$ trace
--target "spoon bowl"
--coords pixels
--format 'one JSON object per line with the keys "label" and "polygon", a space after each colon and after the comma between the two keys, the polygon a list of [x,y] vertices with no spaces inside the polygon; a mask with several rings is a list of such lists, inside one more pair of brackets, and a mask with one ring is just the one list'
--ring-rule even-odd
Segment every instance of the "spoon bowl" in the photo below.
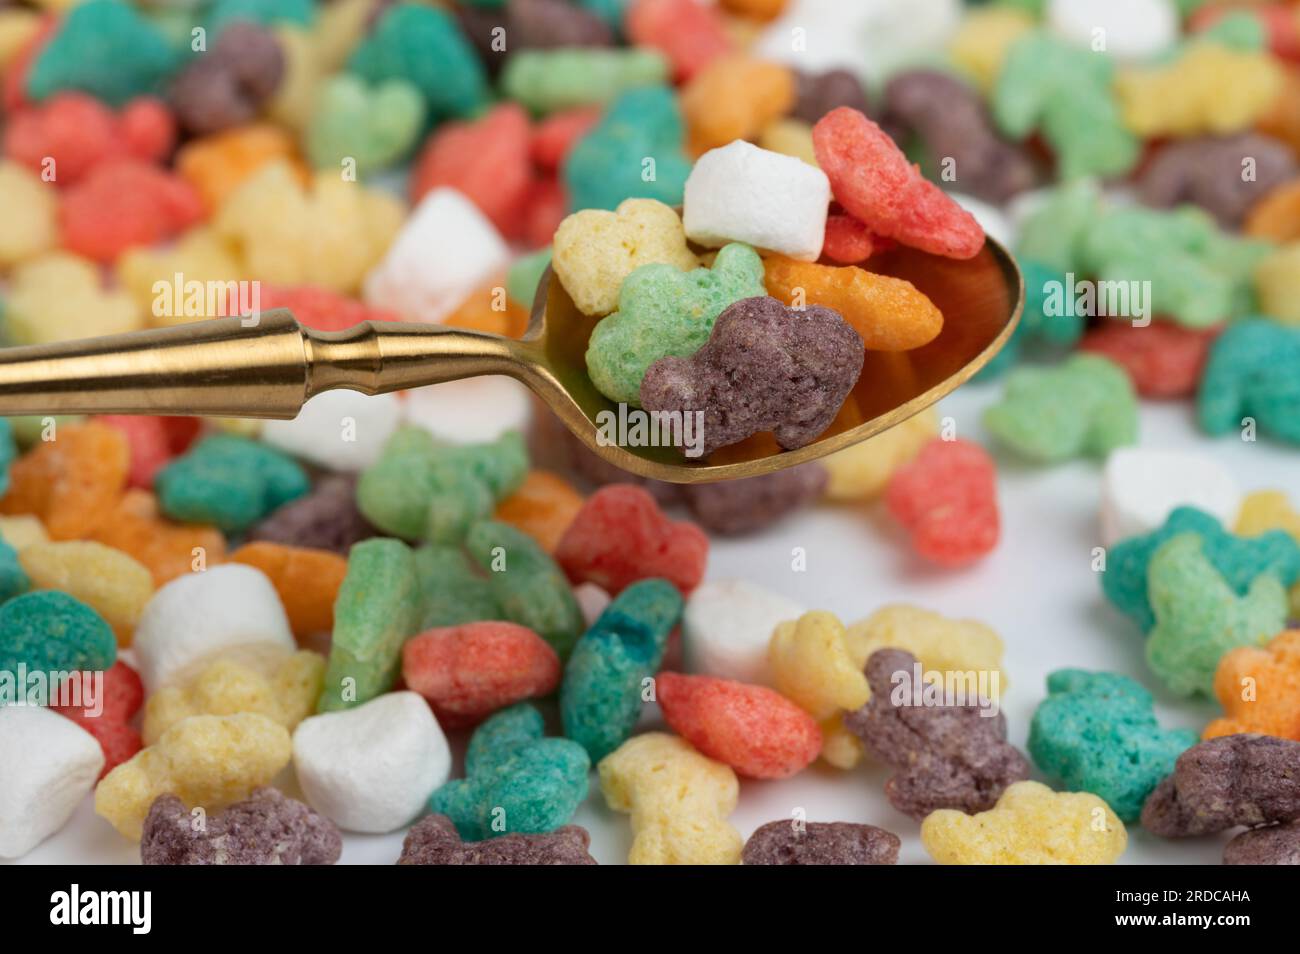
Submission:
{"label": "spoon bowl", "polygon": [[945,314],[942,332],[926,346],[902,353],[867,352],[861,376],[832,424],[815,442],[783,452],[770,434],[759,434],[699,459],[686,458],[679,447],[618,445],[598,439],[603,413],[618,415],[619,407],[595,389],[586,372],[585,353],[595,319],[580,313],[549,267],[539,284],[527,332],[518,340],[439,325],[399,322],[365,322],[338,333],[304,328],[283,308],[244,318],[223,318],[88,339],[0,350],[0,415],[90,413],[229,416],[292,419],[314,394],[341,387],[373,395],[490,374],[509,375],[532,389],[588,448],[609,462],[639,476],[679,483],[697,483],[756,476],[812,460],[873,436],[922,411],[969,379],[997,353],[1013,332],[1023,306],[1023,281],[1013,259],[991,238],[976,257],[961,262],[902,247],[870,260],[870,270],[910,280]]}

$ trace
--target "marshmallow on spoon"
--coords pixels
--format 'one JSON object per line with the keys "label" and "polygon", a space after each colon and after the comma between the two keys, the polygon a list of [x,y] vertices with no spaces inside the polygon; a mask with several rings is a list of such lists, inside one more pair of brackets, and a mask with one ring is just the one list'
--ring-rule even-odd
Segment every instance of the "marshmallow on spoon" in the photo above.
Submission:
{"label": "marshmallow on spoon", "polygon": [[1176,507],[1186,505],[1195,507],[1216,517],[1226,526],[1233,526],[1241,501],[1241,493],[1235,480],[1216,459],[1197,452],[1138,448],[1122,448],[1111,453],[1105,465],[1101,499],[1102,541],[1107,547],[1123,539],[1156,530]]}

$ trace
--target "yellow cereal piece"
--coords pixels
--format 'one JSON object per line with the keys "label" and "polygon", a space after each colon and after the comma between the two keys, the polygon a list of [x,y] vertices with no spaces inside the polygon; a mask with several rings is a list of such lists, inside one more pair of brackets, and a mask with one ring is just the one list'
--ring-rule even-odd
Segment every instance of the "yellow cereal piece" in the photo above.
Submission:
{"label": "yellow cereal piece", "polygon": [[993,809],[972,816],[956,810],[943,809],[930,813],[921,824],[921,840],[928,853],[940,864],[990,865],[1067,864],[1111,864],[1123,854],[1127,844],[1127,832],[1122,822],[1101,798],[1090,793],[1057,793],[1039,782],[1021,781],[1008,787]]}
{"label": "yellow cereal piece", "polygon": [[931,673],[988,673],[988,689],[991,698],[998,699],[1008,683],[1000,666],[1005,646],[993,628],[973,620],[947,618],[941,614],[906,604],[896,604],[882,608],[867,618],[848,627],[846,637],[850,653],[859,669],[863,669],[870,655],[879,649],[894,648],[905,650],[917,658],[927,676]]}
{"label": "yellow cereal piece", "polygon": [[913,459],[924,445],[937,435],[939,427],[938,414],[933,408],[929,408],[898,425],[869,439],[827,456],[822,462],[830,473],[826,496],[832,500],[862,500],[874,498],[882,493],[895,470]]}
{"label": "yellow cereal piece", "polygon": [[1141,137],[1226,134],[1246,129],[1268,112],[1284,84],[1284,71],[1267,51],[1240,51],[1210,42],[1192,43],[1183,55],[1171,63],[1122,71],[1117,77],[1115,87],[1125,125]]}
{"label": "yellow cereal piece", "polygon": [[[298,27],[282,26],[273,29],[285,61],[284,74],[274,95],[265,110],[267,117],[299,134],[305,130],[313,114],[324,74],[321,59],[321,52],[317,49],[311,32]],[[333,171],[336,178],[339,172]]]}
{"label": "yellow cereal piece", "polygon": [[1254,277],[1260,311],[1281,322],[1290,325],[1300,325],[1300,242],[1292,242],[1278,249],[1266,258],[1257,266]]}
{"label": "yellow cereal piece", "polygon": [[13,515],[11,516],[0,516],[0,539],[17,551],[36,544],[47,543],[48,535],[40,519],[33,515]]}
{"label": "yellow cereal piece", "polygon": [[8,268],[41,254],[54,247],[58,240],[57,211],[57,194],[52,184],[44,183],[37,174],[15,162],[0,159],[0,207],[5,211],[0,217],[0,269]]}
{"label": "yellow cereal piece", "polygon": [[13,344],[40,344],[135,330],[143,326],[143,313],[129,294],[120,290],[107,290],[101,284],[100,269],[95,263],[67,253],[55,252],[25,262],[13,271],[5,316],[6,333]]}
{"label": "yellow cereal piece", "polygon": [[41,19],[39,15],[32,11],[19,8],[7,8],[0,10],[0,71],[9,65],[15,55],[22,51],[30,40],[40,29]]}
{"label": "yellow cereal piece", "polygon": [[199,715],[176,724],[156,742],[107,774],[95,790],[95,810],[128,839],[140,840],[143,822],[153,801],[160,795],[171,792],[191,808],[201,808],[208,814],[248,797],[254,788],[269,783],[289,762],[291,755],[290,734],[283,726],[260,714],[243,713],[219,716]]}
{"label": "yellow cereal piece", "polygon": [[150,570],[121,550],[93,541],[32,543],[19,551],[19,560],[34,589],[51,589],[64,591],[95,609],[113,629],[121,646],[128,646],[141,613],[154,592],[154,583]]}
{"label": "yellow cereal piece", "polygon": [[653,732],[633,737],[599,763],[598,772],[602,791],[610,809],[630,813],[634,837],[628,858],[629,864],[698,864],[727,865],[739,863],[743,842],[739,833],[725,820],[738,804],[738,780],[730,767],[699,754],[685,739],[665,733]]}
{"label": "yellow cereal piece", "polygon": [[758,145],[763,149],[797,158],[814,167],[818,166],[813,147],[812,126],[806,122],[798,119],[787,118],[777,120],[767,125],[760,135]]}
{"label": "yellow cereal piece", "polygon": [[253,713],[264,716],[292,731],[302,719],[313,713],[324,680],[325,660],[320,654],[306,650],[292,652],[278,647],[260,648],[256,653],[224,653],[204,663],[196,675],[184,682],[163,687],[148,698],[142,733],[146,746],[155,743],[173,726],[190,716]]}
{"label": "yellow cereal piece", "polygon": [[249,418],[235,418],[220,417],[216,418],[204,418],[207,422],[217,429],[225,433],[254,438],[258,436],[261,432],[263,424],[261,420]]}
{"label": "yellow cereal piece", "polygon": [[1012,45],[1035,25],[1033,18],[1026,13],[1009,7],[993,6],[968,10],[949,42],[948,52],[951,59],[982,91],[989,92],[994,85]]}
{"label": "yellow cereal piece", "polygon": [[[190,230],[173,245],[165,248],[131,248],[120,257],[116,267],[118,282],[130,293],[137,304],[147,315],[149,324],[160,326],[187,322],[218,316],[221,312],[209,309],[208,290],[218,291],[226,287],[236,291],[238,286],[225,286],[224,283],[240,280],[239,262],[210,228],[202,227]],[[193,314],[197,299],[192,299],[187,287],[201,290],[204,314]],[[180,297],[176,293],[176,277],[179,273],[183,278]],[[227,299],[238,303],[238,293]]]}
{"label": "yellow cereal piece", "polygon": [[654,263],[668,263],[686,272],[700,266],[700,261],[688,248],[682,219],[671,207],[652,199],[627,199],[613,212],[605,210],[583,210],[565,217],[554,235],[552,265],[555,273],[579,310],[590,316],[604,316],[615,310],[622,282],[635,268]]}
{"label": "yellow cereal piece", "polygon": [[1279,490],[1260,490],[1247,495],[1241,504],[1234,529],[1236,534],[1242,536],[1256,536],[1273,529],[1285,530],[1300,543],[1300,512],[1293,507],[1286,493]]}
{"label": "yellow cereal piece", "polygon": [[264,165],[235,191],[219,209],[213,221],[213,229],[239,261],[241,277],[283,285],[311,284],[342,293],[356,293],[366,272],[380,260],[406,217],[402,202],[385,192],[343,180],[336,171],[322,171],[314,176],[308,188],[303,187],[289,162],[278,160]]}
{"label": "yellow cereal piece", "polygon": [[319,9],[311,40],[316,62],[323,73],[332,74],[342,70],[351,54],[365,34],[374,10],[373,0],[338,0]]}
{"label": "yellow cereal piece", "polygon": [[842,712],[819,724],[823,739],[820,757],[835,769],[850,770],[860,762],[864,754],[861,741],[844,726]]}

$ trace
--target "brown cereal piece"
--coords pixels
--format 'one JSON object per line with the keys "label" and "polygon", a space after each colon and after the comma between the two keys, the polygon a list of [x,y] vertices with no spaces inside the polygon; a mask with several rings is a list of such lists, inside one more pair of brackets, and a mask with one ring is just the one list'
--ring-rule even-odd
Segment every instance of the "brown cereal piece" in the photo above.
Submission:
{"label": "brown cereal piece", "polygon": [[786,820],[778,820],[763,825],[752,834],[743,849],[742,860],[743,865],[892,865],[897,863],[901,842],[897,835],[872,825],[839,822],[835,823],[796,823]]}
{"label": "brown cereal piece", "polygon": [[274,542],[292,546],[327,550],[346,555],[354,544],[373,537],[379,533],[362,515],[356,505],[356,476],[338,475],[322,478],[307,495],[278,508],[267,518],[253,528],[249,535],[249,540]]}
{"label": "brown cereal piece", "polygon": [[829,478],[826,468],[816,461],[752,478],[682,486],[681,492],[695,520],[708,531],[725,536],[755,532],[816,501],[826,489]]}
{"label": "brown cereal piece", "polygon": [[[1176,142],[1164,147],[1146,167],[1139,179],[1139,196],[1144,203],[1159,208],[1171,208],[1186,203],[1199,205],[1213,215],[1223,228],[1236,229],[1256,204],[1278,186],[1295,176],[1298,168],[1296,158],[1287,146],[1275,139],[1255,132],[1225,137],[1200,137]],[[1249,162],[1254,175],[1242,175]]]}
{"label": "brown cereal piece", "polygon": [[588,852],[590,836],[581,826],[567,825],[547,834],[512,834],[477,842],[464,842],[447,816],[433,813],[420,821],[407,833],[397,865],[593,865],[598,863]]}
{"label": "brown cereal piece", "polygon": [[1288,823],[1258,828],[1242,833],[1230,841],[1224,850],[1223,863],[1227,865],[1300,865],[1300,818]]}
{"label": "brown cereal piece", "polygon": [[163,794],[154,801],[145,817],[140,856],[144,865],[330,865],[338,861],[343,847],[339,829],[328,819],[271,787],[255,788],[249,797],[205,819],[204,826],[195,825],[195,816],[176,795]]}
{"label": "brown cereal piece", "polygon": [[253,121],[261,107],[277,90],[285,74],[286,60],[275,35],[269,28],[241,19],[224,28],[209,51],[197,55],[189,65],[176,76],[171,89],[171,100],[179,123],[191,133],[202,136]]}

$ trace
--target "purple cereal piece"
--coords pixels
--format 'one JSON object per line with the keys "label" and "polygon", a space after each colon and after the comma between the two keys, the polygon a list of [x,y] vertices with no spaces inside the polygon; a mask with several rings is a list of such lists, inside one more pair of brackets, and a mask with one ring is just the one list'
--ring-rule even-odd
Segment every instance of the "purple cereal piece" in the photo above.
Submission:
{"label": "purple cereal piece", "polygon": [[742,855],[743,865],[892,865],[897,863],[901,841],[895,834],[871,825],[839,822],[833,823],[812,822],[797,824],[789,820],[780,820],[767,823],[756,830],[745,844]]}
{"label": "purple cereal piece", "polygon": [[681,486],[681,493],[695,520],[707,530],[722,535],[738,535],[756,531],[817,500],[823,493],[829,480],[829,474],[819,462],[809,463],[751,478]]}
{"label": "purple cereal piece", "polygon": [[1141,823],[1149,831],[1168,838],[1211,834],[1243,825],[1253,827],[1300,819],[1300,742],[1265,735],[1239,734],[1209,739],[1186,750],[1177,759],[1173,773],[1165,778],[1148,798],[1142,810]]}
{"label": "purple cereal piece", "polygon": [[1223,861],[1224,865],[1300,865],[1300,818],[1289,823],[1253,829],[1239,835],[1230,841],[1224,850]]}
{"label": "purple cereal piece", "polygon": [[772,431],[779,446],[790,450],[811,443],[830,425],[860,375],[865,358],[861,336],[836,312],[820,305],[794,309],[771,297],[755,297],[736,301],[719,314],[708,342],[691,357],[664,357],[650,366],[641,384],[640,397],[645,410],[689,413],[702,412],[703,455],[763,431]]}
{"label": "purple cereal piece", "polygon": [[608,25],[598,16],[566,0],[509,0],[507,8],[508,35],[515,50],[609,46],[613,44],[613,35]]}
{"label": "purple cereal piece", "polygon": [[360,513],[355,502],[356,478],[348,474],[323,478],[310,493],[277,509],[250,532],[248,540],[273,542],[291,546],[324,549],[347,555],[352,545],[380,534]]}
{"label": "purple cereal piece", "polygon": [[912,70],[896,75],[886,86],[884,92],[884,124],[901,132],[915,134],[923,144],[931,165],[952,159],[955,189],[998,204],[1033,186],[1036,178],[1034,166],[1027,153],[997,136],[983,100],[978,92],[958,78],[933,70]]}
{"label": "purple cereal piece", "polygon": [[840,107],[849,107],[870,116],[872,112],[862,83],[853,72],[845,69],[836,69],[818,73],[798,72],[796,102],[791,113],[793,117],[814,125],[829,112]]}
{"label": "purple cereal piece", "polygon": [[503,68],[509,56],[515,49],[513,42],[507,42],[505,49],[500,49],[499,36],[509,36],[507,15],[504,9],[469,6],[458,4],[452,8],[452,12],[462,33],[469,42],[488,74],[493,77],[497,76]]}
{"label": "purple cereal piece", "polygon": [[408,831],[397,865],[593,865],[597,863],[588,851],[590,837],[586,830],[577,825],[566,825],[548,834],[512,834],[477,842],[463,842],[449,818],[440,814],[431,814],[422,819]]}
{"label": "purple cereal piece", "polygon": [[974,813],[991,809],[1008,785],[1029,778],[1029,765],[1023,754],[1006,742],[1006,720],[1000,711],[990,717],[977,700],[966,704],[914,705],[911,691],[899,706],[893,702],[894,673],[906,673],[909,680],[915,679],[919,666],[916,656],[899,649],[879,649],[869,657],[865,669],[872,696],[864,706],[844,716],[844,726],[860,738],[868,753],[897,770],[885,787],[892,806],[918,820],[937,809],[948,808]]}
{"label": "purple cereal piece", "polygon": [[[1286,145],[1270,137],[1255,132],[1225,137],[1204,137],[1177,142],[1164,147],[1151,162],[1140,178],[1139,195],[1143,204],[1166,209],[1187,202],[1204,207],[1223,227],[1231,229],[1239,226],[1253,205],[1277,186],[1296,175],[1298,167],[1296,159]],[[1253,160],[1253,177],[1243,176],[1245,160]]]}
{"label": "purple cereal piece", "polygon": [[223,28],[210,51],[202,53],[175,78],[171,90],[171,100],[179,122],[190,134],[201,135],[218,132],[250,121],[256,117],[262,104],[274,94],[285,73],[285,57],[273,32],[269,28],[240,19]]}
{"label": "purple cereal piece", "polygon": [[612,483],[631,483],[642,487],[648,491],[662,507],[678,502],[682,488],[675,484],[632,474],[598,456],[562,425],[557,425],[560,438],[566,449],[569,465],[576,475],[584,481],[597,487]]}
{"label": "purple cereal piece", "polygon": [[204,826],[196,830],[196,818],[177,796],[165,793],[153,802],[144,823],[141,850],[142,863],[146,865],[329,865],[338,862],[343,843],[338,827],[306,805],[287,797],[273,787],[258,787],[246,799],[206,818]]}

